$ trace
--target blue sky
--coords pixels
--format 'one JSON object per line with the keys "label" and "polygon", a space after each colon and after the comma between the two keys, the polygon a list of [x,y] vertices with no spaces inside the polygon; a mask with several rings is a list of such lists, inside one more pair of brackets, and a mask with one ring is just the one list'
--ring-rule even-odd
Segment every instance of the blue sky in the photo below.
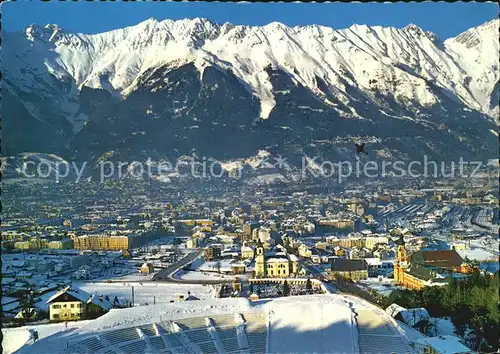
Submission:
{"label": "blue sky", "polygon": [[67,31],[89,33],[97,33],[117,28],[133,25],[152,17],[159,20],[204,17],[219,23],[230,22],[235,24],[262,25],[275,21],[291,26],[300,25],[319,24],[339,29],[348,27],[354,24],[361,24],[403,27],[413,22],[425,30],[434,32],[442,39],[450,38],[472,27],[498,17],[498,6],[494,3],[456,3],[438,2],[410,3],[265,3],[227,3],[179,2],[172,3],[158,2],[101,2],[97,1],[61,2],[57,1],[45,2],[21,0],[15,2],[2,4],[2,20],[3,30],[10,31],[20,30],[33,23],[40,24],[53,23],[59,25]]}

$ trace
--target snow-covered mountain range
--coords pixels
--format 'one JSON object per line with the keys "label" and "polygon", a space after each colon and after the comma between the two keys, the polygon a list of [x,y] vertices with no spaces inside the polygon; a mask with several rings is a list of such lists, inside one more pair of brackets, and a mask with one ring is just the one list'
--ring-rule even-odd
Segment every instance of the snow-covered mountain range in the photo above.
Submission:
{"label": "snow-covered mountain range", "polygon": [[94,35],[69,33],[56,25],[31,25],[23,31],[4,34],[2,55],[4,138],[3,149],[11,154],[27,151],[37,151],[72,156],[97,158],[112,151],[115,156],[179,155],[194,150],[219,158],[231,159],[250,156],[261,149],[307,154],[317,153],[337,156],[349,151],[353,137],[374,139],[373,149],[378,156],[408,158],[414,154],[489,156],[498,150],[495,119],[499,113],[499,19],[494,20],[444,41],[414,25],[403,28],[357,25],[341,30],[315,25],[299,27],[288,27],[278,22],[259,27],[216,24],[204,19],[160,21],[151,19],[134,26]]}

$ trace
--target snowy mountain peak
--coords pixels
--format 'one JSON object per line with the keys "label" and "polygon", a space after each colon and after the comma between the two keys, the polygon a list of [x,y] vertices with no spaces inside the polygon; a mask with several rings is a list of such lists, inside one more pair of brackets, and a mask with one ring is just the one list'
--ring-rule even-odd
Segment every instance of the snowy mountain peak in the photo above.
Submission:
{"label": "snowy mountain peak", "polygon": [[202,17],[197,17],[191,20],[193,21],[191,22],[199,24],[207,25],[211,26],[218,25],[210,20],[210,19]]}
{"label": "snowy mountain peak", "polygon": [[284,31],[289,30],[290,28],[284,24],[280,22],[274,21],[264,26],[267,29],[274,29]]}
{"label": "snowy mountain peak", "polygon": [[438,41],[438,36],[434,33],[430,31],[426,31],[424,30],[420,27],[414,24],[410,24],[403,28],[403,31],[410,33],[411,35],[419,37],[420,36],[424,36],[428,38],[432,41],[434,42]]}
{"label": "snowy mountain peak", "polygon": [[[273,70],[286,73],[289,84],[299,84],[346,117],[363,117],[362,113],[339,107],[348,106],[354,100],[348,87],[354,87],[368,101],[378,103],[380,97],[393,96],[392,100],[417,112],[423,107],[431,107],[440,101],[428,84],[436,85],[471,108],[492,115],[499,109],[492,98],[498,81],[498,40],[493,29],[498,27],[498,20],[491,21],[446,42],[446,48],[437,40],[437,36],[411,24],[402,29],[354,24],[349,29],[339,30],[317,25],[289,27],[277,21],[263,26],[238,26],[228,23],[221,25],[204,18],[159,21],[151,18],[136,25],[103,33],[90,35],[66,33],[56,25],[29,25],[22,41],[14,35],[6,41],[22,60],[14,59],[6,64],[12,82],[17,82],[23,91],[44,90],[54,85],[53,77],[73,81],[71,93],[75,95],[84,87],[109,91],[115,97],[123,98],[135,90],[149,74],[166,65],[170,71],[192,62],[203,77],[204,67],[212,66],[231,71],[260,102],[260,118],[268,118],[276,104],[277,98],[290,88],[277,88],[272,78]],[[71,122],[81,116],[80,109],[72,104],[76,98],[68,98],[68,110],[65,114]],[[51,74],[33,79],[25,75],[25,68],[31,68],[33,72]],[[37,40],[51,45],[32,45]]]}
{"label": "snowy mountain peak", "polygon": [[497,18],[492,20],[484,22],[484,23],[476,27],[470,29],[467,31],[471,31],[482,32],[487,31],[498,32],[499,30],[500,23],[500,19],[498,18]]}
{"label": "snowy mountain peak", "polygon": [[155,18],[152,17],[148,19],[139,23],[139,24],[130,27],[131,29],[135,29],[146,30],[151,28],[155,28],[162,22],[160,22]]}
{"label": "snowy mountain peak", "polygon": [[499,89],[500,91],[498,57],[500,48],[499,39],[500,19],[495,19],[479,26],[468,30],[453,38],[448,39],[444,42],[446,51],[462,68],[466,74],[465,80],[467,88],[477,103],[476,107],[480,106],[481,110],[492,117],[498,117],[499,113]]}
{"label": "snowy mountain peak", "polygon": [[496,37],[498,39],[500,19],[496,19],[485,23],[477,27],[468,30],[462,33],[453,39],[454,41],[463,45],[467,48],[472,48],[480,44],[482,41],[487,40],[492,37]]}
{"label": "snowy mountain peak", "polygon": [[402,29],[404,30],[411,31],[417,33],[424,33],[424,31],[418,26],[414,24],[409,24]]}

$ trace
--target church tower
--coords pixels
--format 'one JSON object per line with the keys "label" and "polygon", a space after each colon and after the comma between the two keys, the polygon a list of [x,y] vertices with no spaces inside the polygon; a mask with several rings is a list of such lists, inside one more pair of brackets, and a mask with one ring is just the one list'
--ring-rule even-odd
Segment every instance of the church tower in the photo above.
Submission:
{"label": "church tower", "polygon": [[255,267],[255,277],[265,277],[267,272],[266,271],[266,264],[265,259],[264,248],[260,240],[256,248]]}
{"label": "church tower", "polygon": [[396,261],[394,263],[394,279],[396,284],[401,284],[404,280],[404,273],[408,266],[408,260],[404,240],[402,234],[397,242],[398,246],[397,257]]}

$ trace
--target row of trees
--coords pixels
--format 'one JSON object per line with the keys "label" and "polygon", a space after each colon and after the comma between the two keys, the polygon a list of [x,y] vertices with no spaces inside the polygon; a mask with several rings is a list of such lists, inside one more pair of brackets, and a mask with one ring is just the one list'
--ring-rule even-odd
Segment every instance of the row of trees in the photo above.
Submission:
{"label": "row of trees", "polygon": [[446,286],[436,287],[427,287],[419,291],[415,290],[397,290],[385,299],[385,308],[394,302],[406,308],[425,307],[432,317],[450,317],[456,329],[458,335],[472,338],[469,344],[474,350],[483,351],[496,351],[499,347],[499,323],[500,317],[499,312],[500,308],[499,295],[499,272],[492,276],[475,270],[472,275],[464,280],[458,280],[453,277]]}

